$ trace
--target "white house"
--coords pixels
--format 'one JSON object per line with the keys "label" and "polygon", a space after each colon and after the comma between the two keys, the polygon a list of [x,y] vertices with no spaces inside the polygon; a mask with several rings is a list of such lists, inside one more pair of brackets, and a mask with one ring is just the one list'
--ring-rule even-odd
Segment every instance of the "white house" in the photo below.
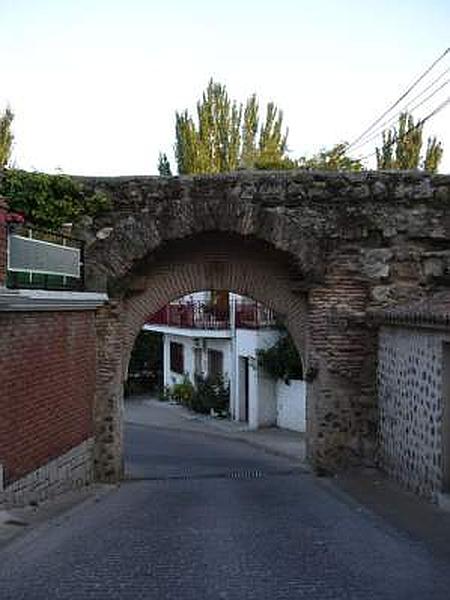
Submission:
{"label": "white house", "polygon": [[234,420],[247,422],[251,429],[267,426],[276,426],[299,431],[305,431],[305,381],[293,380],[288,384],[270,378],[258,363],[257,350],[270,348],[282,335],[276,326],[274,314],[262,305],[248,298],[229,293],[218,302],[211,299],[212,292],[200,292],[182,298],[165,306],[161,311],[150,317],[143,329],[163,334],[164,354],[164,385],[169,386],[182,381],[186,374],[193,383],[196,374],[211,375],[221,375],[230,382],[230,414]]}

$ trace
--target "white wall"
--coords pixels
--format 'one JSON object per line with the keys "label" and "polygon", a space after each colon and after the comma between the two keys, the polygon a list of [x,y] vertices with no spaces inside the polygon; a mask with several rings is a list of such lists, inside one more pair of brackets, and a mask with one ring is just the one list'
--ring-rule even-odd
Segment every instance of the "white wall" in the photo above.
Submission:
{"label": "white wall", "polygon": [[[164,341],[164,385],[167,386],[182,382],[184,375],[176,373],[170,370],[170,343],[175,342],[183,345],[184,367],[184,373],[187,373],[191,381],[194,382],[195,366],[195,360],[194,349],[196,345],[192,337],[165,334],[163,337]],[[223,352],[223,363],[224,375],[227,379],[230,375],[232,365],[231,362],[231,344],[229,339],[213,339],[203,338],[199,340],[202,351],[202,361],[203,371],[206,376],[207,372],[207,354],[208,348]]]}
{"label": "white wall", "polygon": [[[215,338],[201,338],[199,341],[202,348],[202,357],[203,373],[207,375],[207,350],[212,349],[223,352],[223,364],[224,374],[230,381],[231,392],[230,409],[234,419],[238,421],[241,413],[239,406],[244,400],[244,379],[239,369],[239,357],[249,357],[249,373],[248,424],[251,429],[273,425],[297,431],[306,431],[305,402],[305,381],[292,380],[288,386],[283,381],[276,381],[266,375],[264,370],[257,365],[257,350],[267,348],[275,344],[281,334],[276,330],[255,330],[237,329],[235,340]],[[174,335],[164,334],[164,385],[170,386],[183,380],[183,375],[170,371],[170,342],[181,343],[184,348],[184,370],[189,376],[190,380],[194,383],[195,364],[194,349],[195,345],[194,338],[183,335]]]}
{"label": "white wall", "polygon": [[304,432],[306,431],[306,385],[304,381],[300,380],[291,380],[289,386],[282,381],[278,380],[276,384],[277,412],[276,423],[278,427]]}
{"label": "white wall", "polygon": [[243,377],[239,377],[239,357],[249,357],[249,404],[248,423],[250,428],[255,429],[262,426],[276,423],[276,405],[275,388],[273,380],[267,380],[257,363],[257,350],[268,348],[276,342],[280,335],[277,329],[257,330],[237,329],[234,344],[234,373],[236,373],[231,399],[232,415],[235,420],[239,420],[239,416],[243,412],[239,410],[239,403],[244,397],[243,388],[244,382]]}
{"label": "white wall", "polygon": [[257,426],[260,427],[277,425],[277,409],[276,386],[276,381],[265,373],[262,369],[258,369],[258,391],[257,404],[258,408],[257,415]]}

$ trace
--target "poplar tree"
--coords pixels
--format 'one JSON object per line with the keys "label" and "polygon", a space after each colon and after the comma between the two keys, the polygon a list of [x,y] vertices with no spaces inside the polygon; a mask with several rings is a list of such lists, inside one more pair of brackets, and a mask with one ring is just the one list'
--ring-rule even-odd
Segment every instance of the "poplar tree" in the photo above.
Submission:
{"label": "poplar tree", "polygon": [[6,167],[11,157],[12,145],[14,137],[11,128],[14,117],[14,114],[8,106],[3,113],[0,113],[0,168]]}
{"label": "poplar tree", "polygon": [[168,177],[172,176],[171,166],[166,154],[161,152],[159,153],[158,164],[158,171],[160,176],[168,176]]}
{"label": "poplar tree", "polygon": [[247,99],[245,107],[230,98],[225,86],[211,79],[196,108],[196,120],[186,110],[176,113],[175,142],[175,153],[179,174],[200,173],[218,173],[230,171],[240,168],[286,168],[294,165],[287,157],[287,131],[283,133],[283,113],[272,103],[268,103],[265,119],[261,122],[259,112],[259,105],[255,94]]}
{"label": "poplar tree", "polygon": [[400,115],[397,127],[384,131],[382,135],[382,143],[381,148],[376,147],[377,169],[381,170],[396,169],[417,169],[421,168],[425,170],[433,173],[437,172],[443,153],[442,145],[435,136],[428,138],[425,152],[423,155],[423,124],[419,120],[416,124],[412,115],[407,112],[404,112]]}

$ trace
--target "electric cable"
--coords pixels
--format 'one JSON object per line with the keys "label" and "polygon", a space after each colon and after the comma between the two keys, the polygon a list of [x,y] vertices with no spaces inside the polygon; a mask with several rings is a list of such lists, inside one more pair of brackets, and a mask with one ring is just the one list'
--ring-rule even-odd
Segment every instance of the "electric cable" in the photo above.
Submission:
{"label": "electric cable", "polygon": [[415,96],[399,111],[392,117],[391,117],[378,126],[375,131],[370,134],[368,138],[362,139],[359,143],[347,146],[346,150],[348,150],[351,146],[353,150],[365,145],[374,139],[392,123],[396,121],[403,112],[412,112],[424,104],[447,85],[450,83],[450,79],[448,79],[422,101],[410,108],[410,104],[414,102],[420,98],[446,75],[450,70],[450,66],[446,69],[426,87],[421,92]]}
{"label": "electric cable", "polygon": [[[385,122],[370,136],[363,141],[353,146],[352,151],[365,146],[379,137],[380,134],[387,129],[393,123],[398,120],[398,119],[402,113],[407,112],[411,114],[426,103],[446,86],[450,83],[450,78],[443,83],[435,90],[424,99],[417,104],[410,108],[407,106],[393,117]],[[345,150],[348,151],[349,147]],[[421,95],[421,94],[415,98],[415,99]]]}
{"label": "electric cable", "polygon": [[448,53],[450,53],[450,47],[448,47],[416,80],[415,80],[402,95],[367,128],[351,143],[349,144],[348,148],[353,146],[369,133],[378,123],[404,100],[417,85],[421,82]]}
{"label": "electric cable", "polygon": [[[411,132],[420,127],[446,107],[450,102],[450,95],[444,102],[439,105],[434,110],[412,127],[409,129],[400,137],[396,135],[393,138],[385,147],[389,147],[395,143],[407,137]],[[376,149],[374,152],[358,158],[358,160],[362,161],[372,157],[376,155]]]}

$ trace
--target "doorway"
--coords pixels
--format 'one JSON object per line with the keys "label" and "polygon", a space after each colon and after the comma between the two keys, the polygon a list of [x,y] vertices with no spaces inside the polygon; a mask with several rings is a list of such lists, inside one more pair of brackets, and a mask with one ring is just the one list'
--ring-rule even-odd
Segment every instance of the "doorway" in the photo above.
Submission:
{"label": "doorway", "polygon": [[249,414],[249,361],[248,357],[244,356],[239,356],[239,421],[248,422]]}

